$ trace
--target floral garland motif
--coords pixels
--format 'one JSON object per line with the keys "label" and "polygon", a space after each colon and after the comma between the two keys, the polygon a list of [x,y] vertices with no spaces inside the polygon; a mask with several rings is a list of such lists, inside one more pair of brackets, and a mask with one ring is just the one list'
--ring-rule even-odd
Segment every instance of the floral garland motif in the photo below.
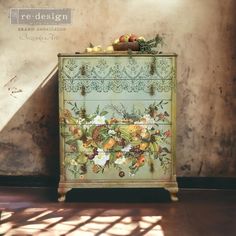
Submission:
{"label": "floral garland motif", "polygon": [[[128,113],[125,109],[124,105],[117,106],[109,105],[102,109],[98,106],[93,114],[87,114],[85,107],[80,107],[75,103],[71,103],[73,113],[68,110],[61,111],[60,123],[62,127],[61,134],[64,138],[66,146],[71,151],[67,151],[65,159],[65,164],[68,170],[72,172],[75,178],[79,177],[84,178],[89,168],[96,174],[103,174],[107,169],[116,168],[118,176],[122,177],[126,176],[125,169],[129,169],[129,175],[134,175],[145,165],[149,165],[151,172],[155,172],[154,165],[157,160],[165,173],[170,167],[170,155],[171,151],[169,147],[171,143],[171,134],[170,130],[163,130],[159,128],[158,121],[161,119],[166,119],[168,115],[167,112],[159,113],[159,107],[163,108],[163,104],[168,104],[163,99],[159,103],[155,102],[147,107],[144,112],[136,111],[132,113]],[[118,113],[120,118],[108,118],[108,109],[112,110],[113,114]]]}
{"label": "floral garland motif", "polygon": [[81,91],[82,88],[85,88],[87,94],[93,91],[99,92],[105,92],[103,93],[111,92],[120,93],[124,91],[131,92],[136,92],[143,91],[147,93],[151,92],[150,91],[150,87],[152,86],[159,92],[167,92],[171,91],[172,87],[174,87],[172,80],[140,80],[142,79],[134,80],[110,80],[106,79],[102,80],[77,79],[75,80],[60,80],[60,92],[64,91],[69,92],[74,92]]}

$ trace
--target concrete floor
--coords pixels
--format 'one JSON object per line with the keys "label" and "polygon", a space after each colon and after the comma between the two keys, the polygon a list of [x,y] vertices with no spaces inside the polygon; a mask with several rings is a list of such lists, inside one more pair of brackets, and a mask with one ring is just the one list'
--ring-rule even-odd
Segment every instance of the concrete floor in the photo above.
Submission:
{"label": "concrete floor", "polygon": [[180,201],[176,203],[170,203],[167,192],[160,190],[132,190],[128,189],[124,190],[72,190],[68,195],[66,203],[56,203],[56,189],[52,188],[28,188],[0,187],[0,206],[1,214],[0,235],[66,235],[87,236],[101,235],[108,236],[125,235],[176,236],[215,236],[222,235],[227,236],[236,235],[236,190],[180,190],[179,195]]}

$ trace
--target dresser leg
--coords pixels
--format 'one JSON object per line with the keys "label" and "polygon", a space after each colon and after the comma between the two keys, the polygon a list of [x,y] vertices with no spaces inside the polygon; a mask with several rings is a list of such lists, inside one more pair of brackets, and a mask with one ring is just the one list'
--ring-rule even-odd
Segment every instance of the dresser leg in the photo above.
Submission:
{"label": "dresser leg", "polygon": [[165,188],[168,192],[169,190],[171,201],[176,202],[178,201],[177,193],[178,191],[178,187],[167,187]]}
{"label": "dresser leg", "polygon": [[60,202],[64,202],[66,199],[66,193],[71,190],[71,188],[61,187],[59,187],[58,190],[59,197],[58,198],[59,203]]}

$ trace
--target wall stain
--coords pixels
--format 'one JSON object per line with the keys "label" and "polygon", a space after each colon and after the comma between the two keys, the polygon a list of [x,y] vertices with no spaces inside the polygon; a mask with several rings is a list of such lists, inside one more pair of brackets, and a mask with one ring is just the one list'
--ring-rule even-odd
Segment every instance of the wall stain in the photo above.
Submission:
{"label": "wall stain", "polygon": [[183,171],[191,171],[191,165],[189,164],[185,164],[183,165],[179,168]]}
{"label": "wall stain", "polygon": [[[18,171],[25,168],[29,167],[31,164],[32,163],[30,159],[30,151],[29,149],[25,149],[20,146],[16,145],[12,143],[6,142],[0,142],[0,145],[1,155],[7,157],[2,160],[1,159],[1,164],[0,173],[3,166],[4,168],[5,169],[14,170]],[[23,163],[23,167],[22,165]]]}

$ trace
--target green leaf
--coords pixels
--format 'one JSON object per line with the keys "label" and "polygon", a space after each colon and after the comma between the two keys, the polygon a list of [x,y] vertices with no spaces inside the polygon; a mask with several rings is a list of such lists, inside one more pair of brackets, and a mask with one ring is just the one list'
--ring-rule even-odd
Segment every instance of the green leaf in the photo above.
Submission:
{"label": "green leaf", "polygon": [[80,154],[77,158],[76,160],[79,164],[83,164],[87,163],[88,159],[89,158],[84,155],[85,154]]}
{"label": "green leaf", "polygon": [[110,154],[110,162],[113,163],[114,163],[115,159],[115,154],[116,153],[112,152]]}
{"label": "green leaf", "polygon": [[92,137],[93,130],[96,128],[96,125],[92,125],[89,129],[88,132],[88,136]]}
{"label": "green leaf", "polygon": [[109,113],[106,111],[102,111],[100,114],[100,116],[104,116]]}
{"label": "green leaf", "polygon": [[136,146],[140,144],[141,142],[141,140],[136,140],[138,141],[134,140],[136,141],[132,141],[129,143],[133,146]]}
{"label": "green leaf", "polygon": [[70,145],[74,143],[76,143],[76,139],[71,139],[64,142],[69,145]]}
{"label": "green leaf", "polygon": [[65,133],[61,133],[61,136],[65,138],[69,138],[73,136],[68,132],[63,132]]}
{"label": "green leaf", "polygon": [[98,105],[96,110],[96,114],[99,114],[100,106]]}
{"label": "green leaf", "polygon": [[116,152],[118,151],[122,151],[120,150],[124,147],[117,145],[112,149],[112,150]]}
{"label": "green leaf", "polygon": [[94,119],[97,115],[93,115],[89,117],[89,119],[90,121]]}

